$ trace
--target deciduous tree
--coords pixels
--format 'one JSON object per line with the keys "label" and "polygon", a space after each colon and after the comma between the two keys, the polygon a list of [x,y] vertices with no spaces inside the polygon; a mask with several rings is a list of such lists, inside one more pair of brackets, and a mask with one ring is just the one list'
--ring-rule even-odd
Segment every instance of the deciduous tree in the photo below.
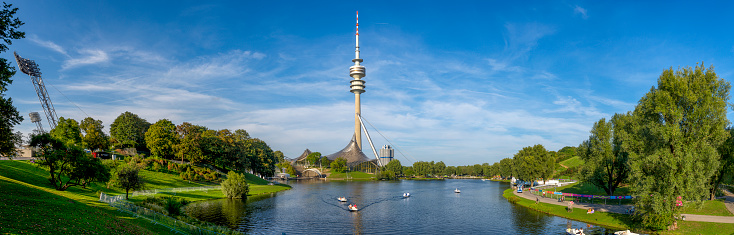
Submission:
{"label": "deciduous tree", "polygon": [[621,183],[626,180],[629,174],[629,168],[628,163],[629,155],[623,144],[627,135],[626,126],[631,120],[632,116],[623,114],[615,114],[612,119],[608,122],[603,118],[596,122],[592,128],[590,138],[586,140],[577,148],[579,155],[585,162],[580,171],[582,178],[586,181],[604,190],[607,195],[611,196]]}
{"label": "deciduous tree", "polygon": [[132,147],[140,149],[144,149],[147,147],[145,143],[145,133],[151,124],[136,114],[126,111],[117,117],[110,126],[110,134],[120,146],[115,146],[118,147],[128,148]]}
{"label": "deciduous tree", "polygon": [[246,181],[244,175],[231,170],[227,175],[227,179],[221,183],[223,193],[227,198],[231,198],[246,199],[249,191],[249,186]]}
{"label": "deciduous tree", "polygon": [[321,157],[321,153],[319,152],[314,152],[310,154],[306,157],[306,161],[312,166],[315,165],[320,158]]}
{"label": "deciduous tree", "polygon": [[82,147],[82,139],[81,130],[79,124],[76,120],[72,119],[67,119],[63,117],[59,117],[58,123],[56,127],[50,131],[51,136],[58,140],[63,142],[66,146],[75,146]]}
{"label": "deciduous tree", "polygon": [[178,142],[178,137],[176,134],[176,126],[169,120],[165,119],[161,119],[149,127],[145,134],[145,141],[150,152],[152,156],[157,157],[168,159],[173,159],[175,156],[174,147]]}
{"label": "deciduous tree", "polygon": [[106,182],[110,177],[109,172],[102,164],[98,158],[93,158],[79,147],[73,146],[67,146],[62,142],[54,138],[49,134],[40,134],[32,137],[30,145],[38,149],[34,154],[34,158],[38,159],[38,164],[49,169],[50,176],[49,180],[57,190],[64,191],[70,187],[80,185],[84,187],[89,183],[95,181]]}
{"label": "deciduous tree", "polygon": [[547,150],[540,144],[530,147],[525,147],[516,154],[513,159],[513,176],[524,181],[531,182],[540,178],[546,178],[551,175],[555,160],[549,155]]}
{"label": "deciduous tree", "polygon": [[714,175],[711,179],[710,186],[710,200],[715,200],[716,192],[719,187],[725,178],[731,177],[734,172],[734,127],[728,127],[727,130],[729,132],[729,136],[725,142],[718,148],[720,165]]}
{"label": "deciduous tree", "polygon": [[79,126],[83,134],[84,134],[81,140],[83,147],[92,150],[100,149],[104,149],[108,147],[109,140],[107,135],[103,131],[104,126],[101,120],[96,120],[90,117],[87,117],[81,121]]}
{"label": "deciduous tree", "polygon": [[132,161],[127,164],[122,165],[120,170],[118,170],[117,175],[115,179],[115,185],[125,190],[126,194],[126,199],[128,199],[129,191],[132,190],[138,190],[143,189],[145,185],[145,181],[139,174],[141,167]]}
{"label": "deciduous tree", "polygon": [[680,196],[687,201],[699,201],[708,197],[709,181],[719,168],[720,164],[717,150],[730,134],[725,129],[729,122],[726,116],[727,108],[732,106],[729,101],[730,83],[718,77],[712,67],[706,69],[702,63],[694,68],[689,67],[676,70],[670,69],[663,71],[658,80],[657,87],[653,87],[638,103],[633,114],[639,117],[640,125],[637,134],[643,141],[640,149],[630,154],[632,191],[636,198],[635,205],[644,225],[656,229],[663,229],[671,223],[674,216],[680,212],[675,205],[675,198]]}
{"label": "deciduous tree", "polygon": [[[15,137],[13,133],[13,127],[21,123],[24,119],[13,105],[12,98],[4,96],[8,86],[13,82],[12,78],[16,71],[5,58],[0,58],[0,156],[7,156],[11,157],[17,154],[16,143]],[[15,15],[19,8],[13,8],[11,4],[3,3],[3,7],[0,11],[0,39],[3,39],[0,43],[0,52],[4,52],[8,50],[8,46],[12,44],[12,39],[23,39],[26,33],[16,30],[24,24]]]}
{"label": "deciduous tree", "polygon": [[403,174],[402,170],[403,168],[400,161],[396,159],[391,160],[386,166],[386,169],[391,171],[395,173],[397,175],[401,175]]}
{"label": "deciduous tree", "polygon": [[347,169],[347,161],[345,158],[341,157],[340,157],[336,159],[331,163],[331,167],[332,171],[339,173],[342,173],[346,171]]}
{"label": "deciduous tree", "polygon": [[500,165],[499,174],[504,178],[508,178],[513,177],[514,167],[514,163],[512,158],[505,158],[501,160],[500,161]]}

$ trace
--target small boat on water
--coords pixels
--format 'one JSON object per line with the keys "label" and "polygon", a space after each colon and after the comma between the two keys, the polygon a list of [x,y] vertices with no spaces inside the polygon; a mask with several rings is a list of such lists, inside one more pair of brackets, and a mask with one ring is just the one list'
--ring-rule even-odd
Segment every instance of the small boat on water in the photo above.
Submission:
{"label": "small boat on water", "polygon": [[481,179],[482,181],[486,181],[488,179]]}
{"label": "small boat on water", "polygon": [[461,193],[461,191],[457,188],[453,191],[456,193]]}
{"label": "small boat on water", "polygon": [[355,212],[359,210],[358,209],[355,203],[355,205],[349,204],[351,205],[348,205],[348,206],[349,211]]}
{"label": "small boat on water", "polygon": [[410,197],[410,193],[407,193],[407,192],[403,194],[403,197],[406,198]]}
{"label": "small boat on water", "polygon": [[337,200],[341,202],[347,202],[347,199],[344,197],[338,197]]}
{"label": "small boat on water", "polygon": [[630,230],[627,230],[623,231],[618,231],[613,234],[617,235],[639,235],[639,234],[631,232]]}
{"label": "small boat on water", "polygon": [[585,235],[583,231],[583,229],[577,229],[567,228],[566,231],[567,234],[570,235]]}

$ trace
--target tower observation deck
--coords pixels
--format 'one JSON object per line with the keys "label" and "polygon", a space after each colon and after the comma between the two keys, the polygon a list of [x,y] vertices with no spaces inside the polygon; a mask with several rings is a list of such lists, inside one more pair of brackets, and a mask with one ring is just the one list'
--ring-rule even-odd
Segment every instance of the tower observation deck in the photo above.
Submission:
{"label": "tower observation deck", "polygon": [[355,59],[353,59],[354,65],[350,67],[350,76],[354,79],[350,81],[350,92],[355,93],[355,130],[354,134],[357,147],[361,150],[362,149],[361,132],[361,126],[359,118],[361,111],[360,94],[365,92],[365,81],[361,79],[366,76],[366,68],[359,63],[364,62],[360,57],[359,34],[358,11],[357,13],[356,33],[355,36],[356,40],[355,55]]}

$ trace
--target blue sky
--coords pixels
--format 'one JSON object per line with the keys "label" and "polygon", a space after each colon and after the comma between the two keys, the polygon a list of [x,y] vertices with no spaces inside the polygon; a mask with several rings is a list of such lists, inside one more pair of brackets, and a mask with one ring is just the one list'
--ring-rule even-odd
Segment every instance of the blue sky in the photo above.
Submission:
{"label": "blue sky", "polygon": [[[734,4],[725,2],[553,1],[525,1],[520,4],[509,1],[337,1],[331,2],[281,1],[10,1],[18,10],[27,38],[14,42],[2,56],[14,62],[12,50],[38,63],[58,116],[80,120],[88,115],[104,122],[107,131],[116,116],[128,110],[152,122],[166,118],[177,124],[189,122],[215,129],[244,129],[293,159],[307,148],[327,155],[343,148],[352,136],[354,95],[349,92],[349,66],[353,65],[355,11],[360,11],[361,54],[367,71],[366,92],[362,96],[362,115],[410,157],[397,156],[405,165],[416,159],[458,165],[495,162],[511,156],[523,147],[542,143],[549,151],[579,144],[588,137],[592,122],[634,109],[635,104],[656,82],[663,69],[693,66],[701,62],[714,66],[718,76],[730,81],[734,69]],[[7,93],[23,115],[43,111],[28,76],[18,72]],[[368,128],[377,147],[388,144],[374,129]],[[28,118],[15,129],[27,133],[35,128]],[[372,156],[364,137],[365,154]]]}

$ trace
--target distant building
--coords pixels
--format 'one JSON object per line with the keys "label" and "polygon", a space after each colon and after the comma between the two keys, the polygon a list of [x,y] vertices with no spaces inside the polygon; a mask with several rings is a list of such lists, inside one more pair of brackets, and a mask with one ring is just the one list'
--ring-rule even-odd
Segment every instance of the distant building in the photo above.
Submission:
{"label": "distant building", "polygon": [[378,162],[379,166],[386,166],[389,162],[393,160],[394,156],[394,149],[389,145],[384,145],[380,151],[380,158]]}

